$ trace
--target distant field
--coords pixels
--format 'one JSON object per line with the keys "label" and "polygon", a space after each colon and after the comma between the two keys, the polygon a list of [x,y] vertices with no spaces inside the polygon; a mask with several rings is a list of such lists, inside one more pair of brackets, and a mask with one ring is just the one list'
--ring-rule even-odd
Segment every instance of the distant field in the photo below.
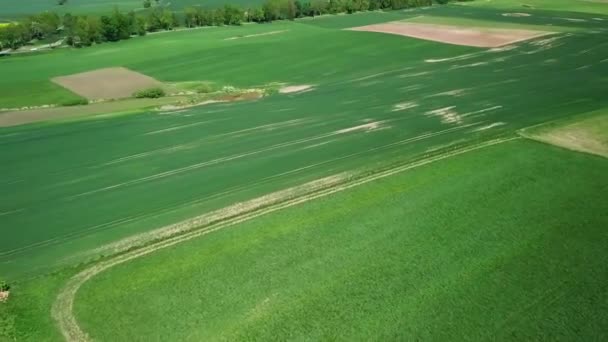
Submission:
{"label": "distant field", "polygon": [[606,295],[605,287],[608,238],[604,232],[608,217],[600,213],[608,209],[608,160],[527,141],[513,141],[457,156],[226,229],[105,271],[85,284],[77,296],[75,312],[84,330],[97,340],[157,339],[162,340],[351,340],[355,339],[422,340],[505,340],[513,337],[529,340],[558,339],[591,339],[608,337],[608,315],[604,305],[594,299]]}
{"label": "distant field", "polygon": [[[404,20],[404,22],[413,23],[439,24],[444,25],[451,25],[464,27],[491,28],[497,27],[496,21],[480,19],[469,19],[460,17],[446,16],[437,16],[422,15]],[[547,31],[556,32],[568,32],[580,30],[580,28],[571,26],[542,25],[542,23],[531,21],[530,24],[524,23],[518,23],[516,19],[510,22],[501,22],[499,26],[502,29],[525,30]]]}
{"label": "distant field", "polygon": [[514,10],[523,11],[530,9],[551,10],[549,11],[592,13],[607,15],[608,13],[608,7],[605,1],[601,0],[484,0],[465,3],[460,3],[470,6],[489,8],[514,9]]}
{"label": "distant field", "polygon": [[[69,0],[65,5],[59,6],[56,0],[24,0],[22,1],[4,1],[0,2],[0,20],[7,20],[38,13],[46,11],[54,11],[60,13],[95,14],[102,14],[111,12],[116,7],[124,11],[134,10],[139,11],[144,10],[143,5],[143,0]],[[227,3],[244,6],[257,5],[262,4],[261,0],[189,0],[162,0],[163,5],[175,11],[180,11],[187,6],[198,5],[211,7],[222,6]]]}

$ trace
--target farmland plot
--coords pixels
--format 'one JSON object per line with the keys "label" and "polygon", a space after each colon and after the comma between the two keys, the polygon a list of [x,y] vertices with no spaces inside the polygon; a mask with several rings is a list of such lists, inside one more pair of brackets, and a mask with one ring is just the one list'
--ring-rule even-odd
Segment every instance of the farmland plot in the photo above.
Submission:
{"label": "farmland plot", "polygon": [[[92,48],[2,61],[0,87],[22,97],[0,98],[2,105],[27,103],[65,94],[40,90],[54,77],[121,65],[164,82],[205,81],[245,87],[273,84],[282,92],[247,102],[210,104],[193,108],[144,110],[132,115],[106,113],[83,119],[0,128],[0,227],[0,272],[17,283],[6,306],[0,307],[0,319],[8,310],[19,318],[11,334],[23,340],[59,339],[67,326],[98,339],[269,339],[273,338],[352,339],[444,339],[450,335],[465,339],[508,338],[550,339],[556,336],[603,336],[606,316],[598,300],[603,294],[604,237],[598,227],[605,226],[606,159],[520,139],[516,132],[522,128],[605,108],[608,41],[599,21],[570,22],[544,16],[545,12],[531,9],[529,17],[502,16],[503,11],[467,8],[462,17],[533,26],[566,25],[556,34],[489,49],[439,43],[407,37],[347,31],[343,29],[415,17],[419,12],[377,13],[325,17],[286,23],[172,33]],[[459,6],[424,11],[440,17],[456,16]],[[509,313],[530,304],[519,321]],[[22,95],[27,87],[42,97]],[[126,279],[121,288],[109,286]]]}
{"label": "farmland plot", "polygon": [[[599,214],[608,208],[604,194],[608,189],[608,160],[575,153],[542,144],[518,140],[498,144],[424,166],[321,199],[243,223],[115,267],[86,282],[76,298],[75,314],[85,331],[98,340],[147,338],[152,339],[237,340],[298,339],[341,340],[364,339],[506,339],[513,335],[521,339],[592,338],[608,334],[604,324],[608,318],[605,306],[592,299],[607,295],[600,284],[608,278],[604,265],[608,258],[604,247],[607,242],[603,229],[608,223],[608,216]],[[125,286],[111,286],[122,279]]]}

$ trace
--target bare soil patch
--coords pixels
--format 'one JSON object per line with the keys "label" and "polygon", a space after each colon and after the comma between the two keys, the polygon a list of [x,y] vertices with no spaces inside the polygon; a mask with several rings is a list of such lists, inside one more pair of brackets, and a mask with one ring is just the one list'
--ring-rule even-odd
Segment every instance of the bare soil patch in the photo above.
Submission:
{"label": "bare soil patch", "polygon": [[298,93],[308,91],[312,89],[312,85],[293,85],[295,86],[290,86],[282,87],[279,91],[279,93],[285,94],[292,93]]}
{"label": "bare soil patch", "polygon": [[56,77],[52,79],[52,81],[73,92],[90,100],[115,99],[130,97],[136,91],[148,88],[162,86],[162,83],[149,76],[121,67],[107,68],[72,75]]}
{"label": "bare soil patch", "polygon": [[383,124],[385,124],[385,122],[383,121],[373,121],[375,122],[371,122],[364,124],[356,126],[338,130],[334,133],[338,134],[351,133],[349,132],[361,131],[368,132],[377,130],[385,128],[389,128]]}
{"label": "bare soil patch", "polygon": [[10,293],[9,291],[0,291],[0,302],[4,302],[8,300]]}
{"label": "bare soil patch", "polygon": [[509,17],[528,17],[532,15],[528,13],[527,13],[503,13],[502,16]]}
{"label": "bare soil patch", "polygon": [[365,26],[351,28],[347,30],[384,33],[399,35],[428,40],[451,44],[479,47],[498,47],[550,34],[552,32],[512,29],[476,28],[445,25],[399,22],[389,22],[389,23],[369,25]]}
{"label": "bare soil patch", "polygon": [[608,114],[602,114],[580,119],[576,121],[564,124],[549,124],[545,126],[535,127],[521,131],[520,134],[528,138],[554,145],[575,151],[592,154],[608,158]]}

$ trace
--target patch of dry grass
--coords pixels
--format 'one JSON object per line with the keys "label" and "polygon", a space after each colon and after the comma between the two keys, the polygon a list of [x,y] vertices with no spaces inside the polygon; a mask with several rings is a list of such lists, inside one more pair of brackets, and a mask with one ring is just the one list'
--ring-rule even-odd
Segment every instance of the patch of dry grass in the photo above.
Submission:
{"label": "patch of dry grass", "polygon": [[521,132],[523,136],[535,140],[551,144],[572,150],[587,153],[598,155],[608,158],[608,111],[600,111],[572,119],[570,119],[566,122],[562,121],[540,126],[532,127]]}

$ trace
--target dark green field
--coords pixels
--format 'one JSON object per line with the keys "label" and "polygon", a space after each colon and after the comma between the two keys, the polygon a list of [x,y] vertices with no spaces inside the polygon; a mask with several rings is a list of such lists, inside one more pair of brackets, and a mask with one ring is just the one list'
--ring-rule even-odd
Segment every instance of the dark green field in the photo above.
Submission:
{"label": "dark green field", "polygon": [[[164,340],[603,340],[607,333],[605,228],[608,224],[608,163],[606,159],[532,141],[541,130],[529,130],[530,126],[571,124],[588,141],[604,143],[608,98],[608,17],[593,4],[578,12],[557,1],[551,7],[538,0],[525,17],[504,16],[505,11],[524,11],[511,1],[497,1],[496,6],[483,2],[410,11],[362,13],[238,27],[209,28],[160,34],[78,50],[61,49],[45,54],[0,59],[0,109],[58,103],[78,96],[50,82],[53,77],[120,65],[166,82],[206,81],[219,86],[257,88],[280,84],[311,86],[307,92],[269,95],[257,100],[211,104],[180,110],[141,110],[107,113],[0,128],[0,277],[13,285],[9,301],[0,304],[0,339],[19,340],[82,340],[86,334],[99,341]],[[486,49],[453,45],[379,33],[346,31],[342,29],[397,20],[458,25],[548,30],[556,33],[502,48]]]}

